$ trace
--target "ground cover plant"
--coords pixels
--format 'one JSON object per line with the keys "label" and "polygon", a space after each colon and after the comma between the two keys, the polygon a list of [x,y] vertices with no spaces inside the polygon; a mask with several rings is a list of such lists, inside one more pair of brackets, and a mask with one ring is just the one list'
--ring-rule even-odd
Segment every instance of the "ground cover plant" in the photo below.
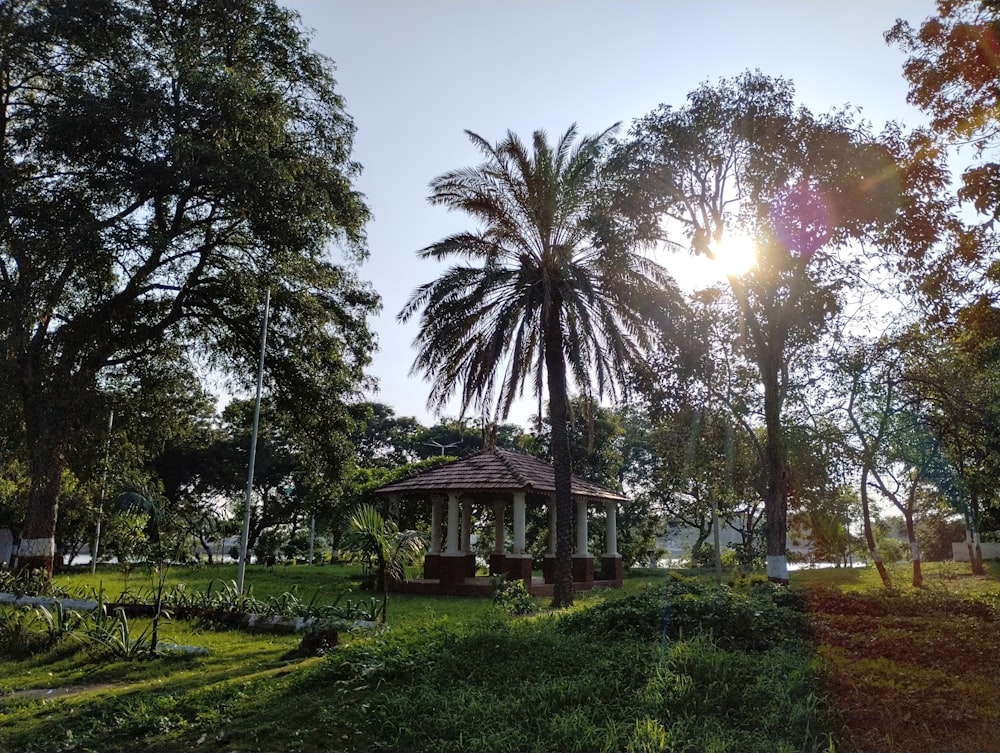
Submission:
{"label": "ground cover plant", "polygon": [[[527,616],[512,616],[501,601],[393,595],[388,630],[343,635],[341,645],[314,659],[295,656],[298,636],[258,635],[174,620],[164,627],[164,640],[208,648],[207,655],[171,654],[140,662],[105,657],[99,661],[67,640],[21,658],[0,653],[0,750],[33,753],[37,751],[210,751],[544,750],[627,751],[922,751],[955,750],[996,751],[997,685],[978,682],[996,670],[1000,580],[994,568],[986,578],[968,579],[957,566],[929,571],[927,589],[885,593],[849,572],[802,573],[808,588],[787,590],[739,577],[720,587],[707,580],[648,572],[626,580],[625,589],[581,594],[569,613],[552,614],[540,598]],[[346,586],[353,577],[335,567],[251,571],[251,582],[268,598],[280,596],[281,576],[294,573],[301,592],[308,595],[327,578]]]}

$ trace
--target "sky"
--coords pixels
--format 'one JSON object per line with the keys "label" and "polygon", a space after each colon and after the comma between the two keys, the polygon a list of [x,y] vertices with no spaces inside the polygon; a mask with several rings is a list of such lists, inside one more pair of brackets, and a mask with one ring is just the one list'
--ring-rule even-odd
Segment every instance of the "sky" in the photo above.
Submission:
{"label": "sky", "polygon": [[[902,76],[903,53],[885,43],[882,35],[900,17],[916,26],[934,12],[934,0],[340,0],[278,0],[300,14],[314,49],[334,61],[337,87],[356,126],[353,157],[364,169],[356,184],[374,216],[366,229],[370,256],[357,272],[382,296],[382,313],[370,322],[380,342],[369,371],[380,387],[367,397],[392,406],[398,416],[414,416],[427,426],[439,419],[425,407],[430,387],[418,376],[410,376],[418,316],[403,326],[395,318],[416,287],[437,277],[445,267],[417,259],[417,251],[455,231],[474,228],[469,219],[428,204],[429,181],[448,170],[480,164],[481,155],[464,135],[468,128],[495,144],[510,130],[525,138],[541,127],[554,139],[575,122],[582,134],[595,134],[620,121],[624,134],[631,122],[663,104],[683,107],[686,94],[699,85],[754,69],[793,81],[799,102],[817,114],[851,104],[877,129],[891,119],[912,127],[926,120],[906,102],[907,86]],[[668,261],[683,288],[707,283],[704,267],[681,255]],[[514,407],[510,420],[524,424],[538,404],[531,398]],[[456,403],[443,411],[445,416],[458,416]]]}

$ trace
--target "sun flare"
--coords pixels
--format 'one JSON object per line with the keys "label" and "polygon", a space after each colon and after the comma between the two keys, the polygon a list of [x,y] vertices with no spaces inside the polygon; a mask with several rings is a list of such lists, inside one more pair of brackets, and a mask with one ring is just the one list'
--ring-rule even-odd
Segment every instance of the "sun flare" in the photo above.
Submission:
{"label": "sun flare", "polygon": [[718,244],[713,245],[714,260],[724,274],[728,276],[738,277],[744,275],[754,267],[757,261],[757,257],[753,240],[749,236],[741,235],[732,235],[724,237]]}

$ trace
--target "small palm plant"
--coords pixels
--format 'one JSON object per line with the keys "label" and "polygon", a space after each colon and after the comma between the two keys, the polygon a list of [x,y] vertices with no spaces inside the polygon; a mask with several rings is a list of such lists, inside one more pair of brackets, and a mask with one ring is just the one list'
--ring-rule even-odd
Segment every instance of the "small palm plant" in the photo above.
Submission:
{"label": "small palm plant", "polygon": [[115,513],[136,516],[145,520],[145,538],[143,547],[153,580],[154,606],[149,652],[156,653],[158,644],[160,619],[166,616],[163,602],[167,573],[171,564],[184,555],[184,547],[189,531],[176,513],[176,508],[162,495],[145,489],[141,492],[129,491],[116,498],[114,509]]}
{"label": "small palm plant", "polygon": [[377,585],[382,594],[381,622],[386,622],[389,585],[405,579],[405,567],[415,562],[424,551],[424,541],[417,531],[400,531],[395,521],[385,519],[377,509],[370,505],[361,505],[350,515],[342,543],[342,549],[356,553],[374,563],[376,570]]}

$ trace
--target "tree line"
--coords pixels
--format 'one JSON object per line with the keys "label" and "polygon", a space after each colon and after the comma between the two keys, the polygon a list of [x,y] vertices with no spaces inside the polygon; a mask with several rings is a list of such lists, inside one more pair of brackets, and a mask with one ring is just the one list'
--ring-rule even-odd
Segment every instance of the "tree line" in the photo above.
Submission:
{"label": "tree line", "polygon": [[[469,133],[484,162],[444,173],[432,181],[430,201],[467,215],[471,226],[419,251],[421,258],[456,261],[439,278],[417,288],[399,316],[420,322],[414,371],[430,379],[432,408],[458,396],[461,414],[484,416],[487,442],[495,442],[515,400],[527,393],[537,398],[556,475],[558,607],[572,603],[570,473],[590,463],[573,441],[577,413],[592,417],[607,398],[663,433],[638,494],[659,488],[659,500],[761,507],[765,566],[772,581],[787,582],[786,538],[790,520],[808,502],[857,490],[867,545],[881,562],[870,521],[875,504],[892,504],[904,518],[919,582],[914,514],[932,496],[964,516],[973,565],[981,530],[995,526],[997,457],[998,266],[993,225],[1000,195],[994,162],[997,69],[988,51],[1000,17],[992,2],[945,2],[916,30],[901,20],[886,37],[906,51],[910,99],[931,114],[931,127],[909,130],[893,122],[876,131],[849,108],[817,115],[798,103],[792,81],[752,71],[699,86],[685,99],[592,137],[570,128],[553,142],[540,130],[527,143],[511,132],[497,142]],[[267,0],[180,4],[151,0],[12,0],[0,8],[0,270],[1,508],[19,534],[21,564],[52,571],[59,529],[99,515],[112,458],[178,503],[198,485],[221,490],[224,468],[236,469],[239,401],[219,417],[209,411],[208,374],[238,392],[254,369],[260,304],[269,290],[274,305],[267,373],[276,485],[258,489],[258,538],[270,515],[313,516],[369,463],[366,434],[381,409],[361,400],[374,339],[367,324],[380,299],[358,275],[368,210],[352,183],[360,168],[350,157],[354,127],[325,59],[311,50],[296,15]],[[656,257],[663,252],[718,257],[738,235],[753,241],[757,262],[715,287],[684,296]],[[963,139],[978,147],[956,190],[948,169],[949,146]],[[208,437],[222,426],[234,441],[229,453]],[[110,443],[106,424],[113,410],[122,436]],[[201,450],[216,447],[210,468]]]}

